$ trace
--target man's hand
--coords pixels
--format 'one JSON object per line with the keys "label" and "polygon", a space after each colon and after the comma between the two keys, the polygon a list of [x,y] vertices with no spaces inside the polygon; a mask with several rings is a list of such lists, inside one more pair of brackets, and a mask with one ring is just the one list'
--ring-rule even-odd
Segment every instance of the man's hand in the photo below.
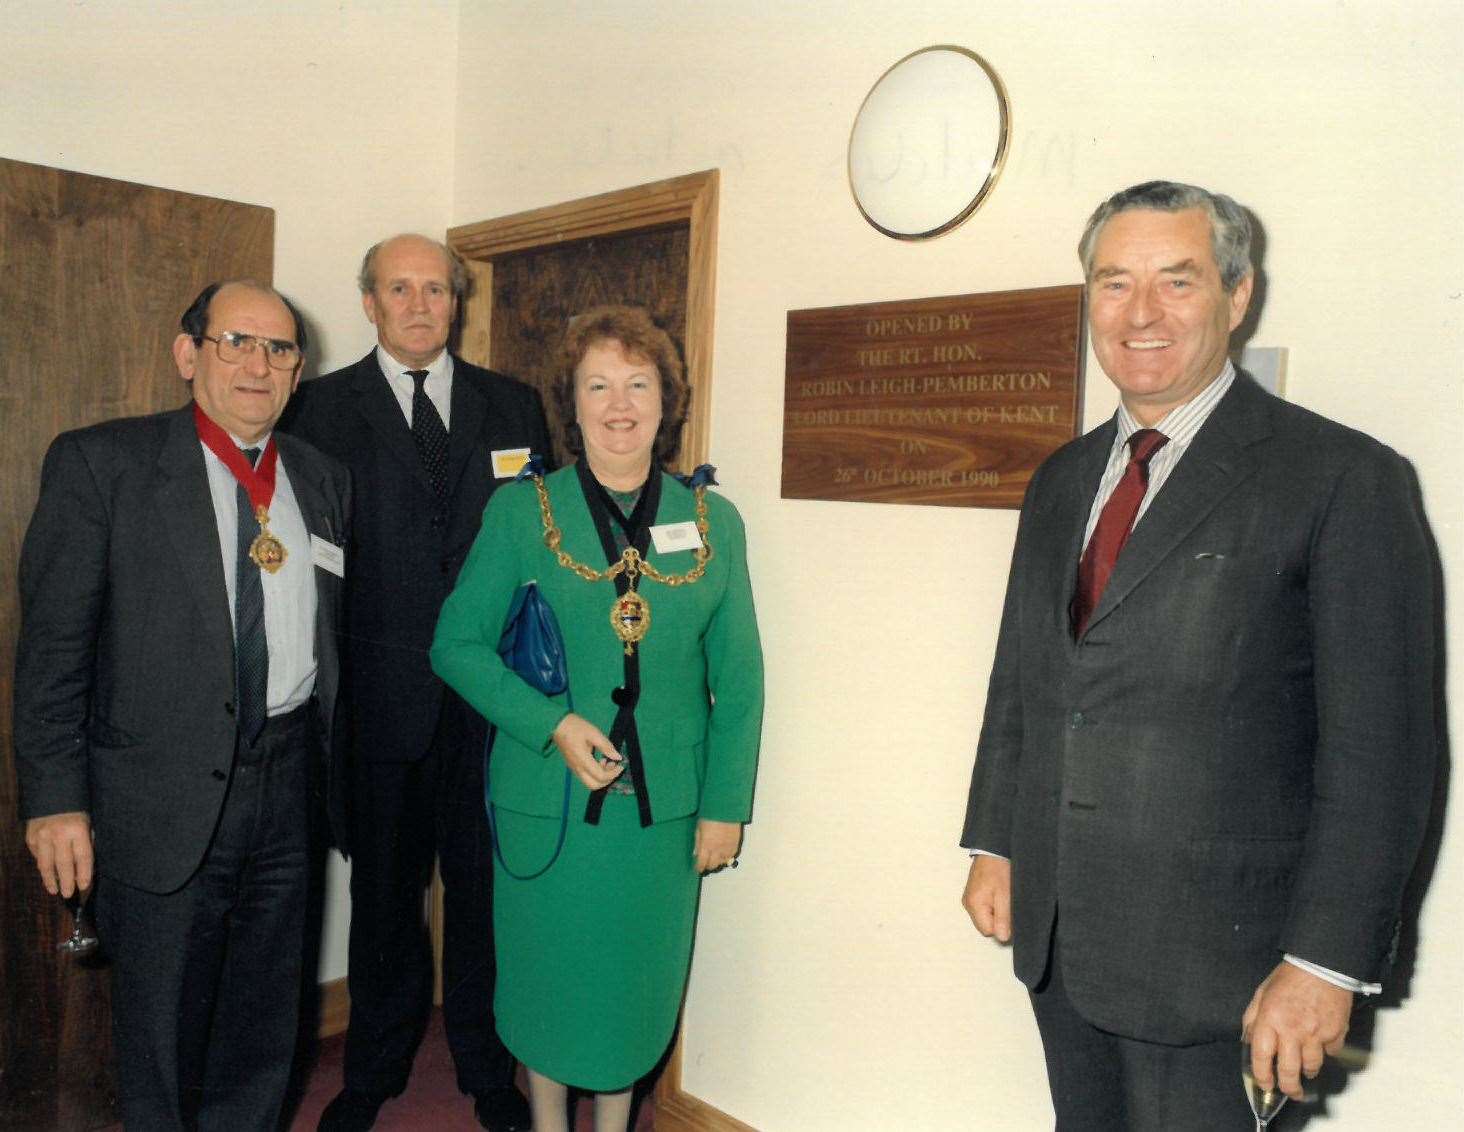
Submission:
{"label": "man's hand", "polygon": [[78,889],[88,889],[92,885],[94,860],[89,814],[83,811],[66,812],[29,819],[25,828],[26,844],[35,859],[43,884],[49,893],[69,898]]}
{"label": "man's hand", "polygon": [[1257,988],[1243,1016],[1243,1031],[1251,1043],[1253,1075],[1257,1086],[1265,1090],[1277,1085],[1287,1096],[1299,1101],[1305,1097],[1301,1077],[1315,1078],[1321,1069],[1326,1053],[1335,1056],[1342,1048],[1353,1003],[1353,994],[1283,960]]}
{"label": "man's hand", "polygon": [[[624,768],[623,758],[602,732],[585,718],[572,713],[565,716],[555,728],[552,738],[570,770],[591,792],[604,787],[617,778]],[[596,750],[603,756],[603,761],[595,759]]]}
{"label": "man's hand", "polygon": [[972,858],[967,882],[962,900],[964,906],[977,929],[983,935],[1007,944],[1012,938],[1011,915],[1011,863],[1007,859],[982,854]]}

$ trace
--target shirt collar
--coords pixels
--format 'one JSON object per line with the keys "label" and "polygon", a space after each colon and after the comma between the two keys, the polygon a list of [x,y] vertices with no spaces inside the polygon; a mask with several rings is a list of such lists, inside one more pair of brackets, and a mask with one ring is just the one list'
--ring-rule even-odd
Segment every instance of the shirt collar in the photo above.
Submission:
{"label": "shirt collar", "polygon": [[[1187,443],[1204,423],[1234,382],[1237,372],[1228,356],[1223,367],[1216,379],[1191,400],[1173,409],[1151,427],[1175,441]],[[1116,416],[1117,433],[1116,446],[1125,445],[1132,434],[1143,427],[1121,401]]]}
{"label": "shirt collar", "polygon": [[452,371],[452,358],[448,349],[444,348],[433,361],[425,367],[412,367],[397,361],[385,348],[378,344],[375,351],[380,369],[387,377],[405,381],[409,383],[414,380],[405,376],[409,369],[425,368],[428,374],[426,381],[435,385],[437,379],[450,378]]}

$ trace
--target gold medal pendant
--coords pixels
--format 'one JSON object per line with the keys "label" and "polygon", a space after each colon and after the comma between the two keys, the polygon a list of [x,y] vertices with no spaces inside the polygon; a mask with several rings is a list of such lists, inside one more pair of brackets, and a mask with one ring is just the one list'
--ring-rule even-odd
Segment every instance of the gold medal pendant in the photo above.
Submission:
{"label": "gold medal pendant", "polygon": [[263,570],[271,574],[277,573],[287,558],[287,551],[280,539],[268,530],[268,510],[263,506],[258,506],[255,513],[261,529],[251,544],[248,552],[251,559]]}
{"label": "gold medal pendant", "polygon": [[624,595],[617,597],[610,610],[610,622],[616,634],[625,644],[625,656],[633,655],[635,645],[645,637],[650,627],[651,611],[648,603],[636,590],[628,590]]}

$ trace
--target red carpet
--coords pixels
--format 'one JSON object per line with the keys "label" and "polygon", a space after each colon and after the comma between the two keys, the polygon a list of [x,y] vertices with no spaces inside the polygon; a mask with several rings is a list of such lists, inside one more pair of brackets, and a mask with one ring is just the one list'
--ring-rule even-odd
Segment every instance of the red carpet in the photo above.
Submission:
{"label": "red carpet", "polygon": [[[440,1010],[434,1009],[416,1058],[406,1092],[383,1105],[373,1132],[480,1132],[471,1099],[459,1092],[445,1037]],[[290,1132],[314,1132],[323,1109],[342,1087],[344,1034],[323,1040],[319,1045],[317,1059],[289,1128]],[[575,1132],[593,1132],[592,1101],[587,1096],[579,1100]],[[648,1096],[639,1109],[633,1132],[654,1132],[653,1104]],[[121,1124],[106,1127],[99,1132],[123,1132]],[[519,1088],[527,1089],[520,1069]]]}
{"label": "red carpet", "polygon": [[[450,1054],[447,1048],[440,1010],[434,1010],[421,1046],[416,1056],[406,1092],[383,1105],[374,1132],[414,1132],[419,1129],[434,1132],[479,1132],[471,1099],[458,1091]],[[305,1092],[290,1128],[290,1132],[314,1132],[322,1110],[341,1088],[344,1034],[321,1041],[316,1065],[310,1075]],[[591,1132],[593,1125],[591,1099],[583,1097],[578,1106],[576,1132]],[[653,1132],[653,1104],[648,1097],[635,1122],[634,1132]],[[520,1071],[520,1088],[525,1085]]]}

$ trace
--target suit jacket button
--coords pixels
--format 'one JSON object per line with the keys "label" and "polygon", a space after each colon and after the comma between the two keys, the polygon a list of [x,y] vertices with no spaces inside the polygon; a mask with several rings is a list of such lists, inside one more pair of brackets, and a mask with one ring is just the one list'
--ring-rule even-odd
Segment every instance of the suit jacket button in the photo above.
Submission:
{"label": "suit jacket button", "polygon": [[226,702],[224,705],[224,709],[228,715],[233,716],[235,713],[235,705],[231,702]]}
{"label": "suit jacket button", "polygon": [[211,772],[212,776],[215,780],[222,781],[227,777],[223,771],[216,769]]}
{"label": "suit jacket button", "polygon": [[1070,719],[1071,728],[1075,730],[1081,728],[1085,722],[1085,717],[1081,711],[1072,712]]}

